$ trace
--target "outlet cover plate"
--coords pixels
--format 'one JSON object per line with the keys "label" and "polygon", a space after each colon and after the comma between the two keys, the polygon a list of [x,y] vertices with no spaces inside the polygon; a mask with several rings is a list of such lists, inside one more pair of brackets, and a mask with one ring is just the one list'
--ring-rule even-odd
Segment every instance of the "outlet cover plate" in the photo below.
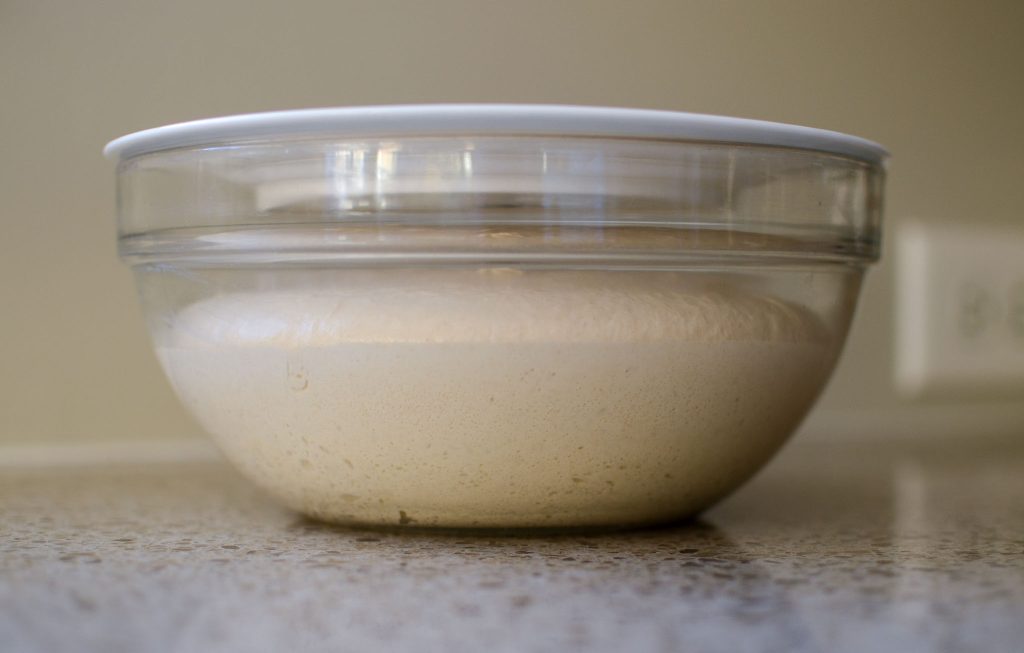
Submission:
{"label": "outlet cover plate", "polygon": [[1024,230],[979,224],[963,226],[912,222],[900,226],[896,235],[896,298],[895,379],[898,390],[911,397],[934,396],[980,399],[1024,399]]}

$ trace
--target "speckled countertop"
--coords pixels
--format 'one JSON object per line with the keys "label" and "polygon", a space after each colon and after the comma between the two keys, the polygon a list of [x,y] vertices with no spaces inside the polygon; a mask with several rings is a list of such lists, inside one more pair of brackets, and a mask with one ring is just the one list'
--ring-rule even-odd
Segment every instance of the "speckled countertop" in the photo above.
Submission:
{"label": "speckled countertop", "polygon": [[967,447],[948,443],[912,446],[793,444],[758,478],[693,524],[620,534],[511,537],[353,531],[312,523],[275,506],[221,463],[0,471],[0,651],[423,651],[900,651],[1024,651],[1024,442]]}

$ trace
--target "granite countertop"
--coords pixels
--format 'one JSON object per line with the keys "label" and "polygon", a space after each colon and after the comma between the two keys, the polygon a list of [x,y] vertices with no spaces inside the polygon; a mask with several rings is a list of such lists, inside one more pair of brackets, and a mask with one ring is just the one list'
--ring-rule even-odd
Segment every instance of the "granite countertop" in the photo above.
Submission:
{"label": "granite countertop", "polygon": [[917,446],[793,444],[751,483],[697,521],[673,527],[604,535],[518,536],[346,530],[311,522],[274,505],[221,462],[0,471],[0,651],[359,651],[837,651],[1020,651],[1024,637],[1024,442],[978,446],[932,443]]}

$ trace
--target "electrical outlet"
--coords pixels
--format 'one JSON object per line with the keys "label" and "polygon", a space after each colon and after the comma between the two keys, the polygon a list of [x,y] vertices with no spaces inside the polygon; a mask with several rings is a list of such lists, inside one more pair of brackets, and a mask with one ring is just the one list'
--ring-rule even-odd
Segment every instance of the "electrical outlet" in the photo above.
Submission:
{"label": "electrical outlet", "polygon": [[901,226],[896,235],[896,308],[895,375],[897,388],[909,396],[949,396],[1002,399],[1024,397],[1024,230],[977,225],[965,226],[927,225],[913,223]]}

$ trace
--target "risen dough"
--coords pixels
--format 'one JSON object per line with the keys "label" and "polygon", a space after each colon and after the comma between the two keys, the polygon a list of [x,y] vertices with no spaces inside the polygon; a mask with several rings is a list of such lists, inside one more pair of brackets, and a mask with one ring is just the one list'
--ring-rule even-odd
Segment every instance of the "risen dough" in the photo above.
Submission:
{"label": "risen dough", "polygon": [[495,268],[440,271],[364,270],[339,274],[335,283],[219,295],[193,304],[177,315],[158,344],[158,354],[182,400],[246,474],[297,509],[314,516],[340,522],[450,526],[589,526],[646,523],[691,515],[744,480],[781,444],[810,406],[833,362],[835,346],[828,334],[807,310],[724,283],[698,282],[700,275],[662,272],[521,271]]}

